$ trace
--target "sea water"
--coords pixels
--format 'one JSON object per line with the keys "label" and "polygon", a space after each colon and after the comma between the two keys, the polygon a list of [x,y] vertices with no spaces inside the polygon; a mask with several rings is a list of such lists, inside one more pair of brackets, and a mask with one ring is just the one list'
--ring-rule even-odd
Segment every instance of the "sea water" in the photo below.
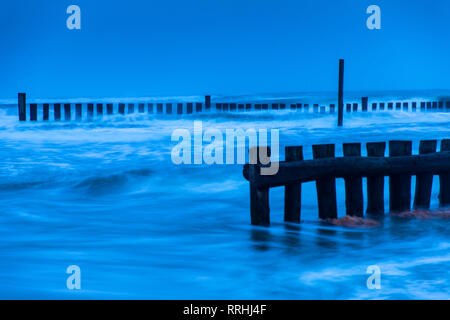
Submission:
{"label": "sea water", "polygon": [[[233,113],[206,113],[180,116],[158,115],[104,116],[102,120],[75,122],[17,122],[17,105],[2,105],[0,111],[0,298],[65,299],[118,298],[135,299],[450,299],[450,259],[449,220],[436,218],[423,220],[385,216],[377,228],[349,228],[332,226],[318,220],[315,183],[304,183],[302,193],[302,223],[298,225],[283,223],[284,188],[270,190],[271,228],[250,226],[249,185],[242,175],[243,165],[175,165],[171,160],[171,150],[177,144],[170,139],[175,128],[193,130],[193,120],[201,120],[204,129],[280,129],[280,158],[284,159],[284,146],[303,146],[305,159],[312,159],[311,145],[323,143],[336,143],[336,156],[342,156],[342,142],[377,142],[398,139],[412,140],[415,154],[420,140],[450,138],[450,113],[393,111],[344,114],[344,128],[336,128],[336,114],[308,114],[296,111]],[[68,290],[66,268],[75,264],[81,269],[81,290]],[[367,268],[374,265],[381,269],[381,290],[372,290],[367,287]],[[345,196],[343,179],[337,179],[338,216],[345,216]],[[434,177],[431,208],[438,208],[439,183]],[[389,198],[386,190],[386,209]],[[252,97],[252,101],[264,98]]]}

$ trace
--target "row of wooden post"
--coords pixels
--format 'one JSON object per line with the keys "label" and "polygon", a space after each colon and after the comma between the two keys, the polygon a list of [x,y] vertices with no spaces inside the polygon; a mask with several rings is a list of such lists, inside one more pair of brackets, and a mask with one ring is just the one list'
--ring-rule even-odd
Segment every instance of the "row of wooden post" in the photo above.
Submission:
{"label": "row of wooden post", "polygon": [[[123,103],[118,103],[118,113],[122,115],[135,113],[135,106],[137,106],[137,112],[140,113],[160,114],[164,113],[164,104],[166,114],[183,114],[183,109],[184,103]],[[287,109],[296,110],[303,110],[308,113],[310,104],[295,103],[297,104],[274,103],[270,104],[266,103],[248,104],[250,103],[215,103],[215,110],[225,112],[229,111],[272,110],[283,110]],[[87,119],[93,119],[95,109],[97,117],[113,114],[113,103],[87,103]],[[53,103],[54,120],[61,120],[64,112],[64,120],[68,121],[72,120],[72,104],[68,103]],[[210,111],[212,106],[210,96],[205,96],[205,103],[186,103],[186,114],[192,114],[195,106],[195,112]],[[24,93],[19,93],[18,99],[19,121],[26,121],[26,97]],[[420,109],[429,111],[432,110],[444,109],[444,101],[439,102],[420,102]],[[371,111],[382,110],[393,110],[394,106],[393,102],[387,103],[377,103],[373,102]],[[38,105],[35,103],[31,103],[29,115],[31,121],[37,121]],[[50,110],[50,103],[42,103],[43,117],[44,122],[49,120]],[[82,103],[75,103],[75,120],[82,120]],[[397,102],[395,104],[395,110],[408,110],[409,106],[409,102]],[[312,104],[312,109],[314,113],[325,113],[327,108],[318,104]],[[359,107],[358,103],[348,104],[347,102],[345,112],[357,112]],[[362,111],[368,111],[368,97],[362,97]],[[328,109],[330,113],[335,113],[335,104],[330,104]],[[416,110],[418,106],[418,102],[412,102],[412,111]],[[446,101],[446,110],[450,112],[450,101]],[[103,109],[106,104],[106,110]]]}
{"label": "row of wooden post", "polygon": [[[246,165],[248,172],[244,169],[244,174],[250,183],[250,195],[251,221],[253,225],[269,226],[270,222],[269,195],[270,186],[262,186],[255,183],[258,177],[260,165]],[[394,212],[400,212],[410,210],[411,206],[411,174],[389,174],[389,211]],[[334,219],[338,217],[335,176],[315,178],[316,184],[319,219]],[[363,181],[362,177],[349,174],[345,179],[345,206],[347,215],[360,217],[364,217]],[[381,215],[385,214],[384,197],[384,187],[385,175],[379,174],[364,174],[367,178],[367,206],[366,213],[374,215]],[[299,223],[301,219],[301,182],[290,182],[285,184],[284,220],[288,222]],[[415,195],[413,205],[414,209],[428,209],[430,205],[433,176],[432,172],[425,171],[416,175]],[[450,206],[450,164],[445,161],[445,167],[447,171],[439,173],[440,189],[439,198],[441,206]],[[412,156],[412,141],[389,141],[389,157]],[[330,144],[313,146],[313,159],[335,158],[335,144]],[[376,159],[385,157],[386,142],[366,143],[367,156]],[[293,147],[285,147],[285,162],[303,162],[303,149],[300,145]],[[343,160],[352,157],[361,157],[361,143],[345,143],[343,147]],[[420,155],[436,153],[437,140],[420,141],[419,150]],[[450,152],[450,140],[441,140],[440,152]],[[439,171],[438,167],[428,171]],[[268,176],[265,180],[269,181],[272,177]],[[330,163],[330,167],[337,165]]]}

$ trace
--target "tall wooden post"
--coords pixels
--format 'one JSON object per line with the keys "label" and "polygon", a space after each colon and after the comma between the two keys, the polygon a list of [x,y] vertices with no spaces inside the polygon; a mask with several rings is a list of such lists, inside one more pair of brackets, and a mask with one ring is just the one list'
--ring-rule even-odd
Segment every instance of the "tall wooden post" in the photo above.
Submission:
{"label": "tall wooden post", "polygon": [[211,106],[211,96],[207,95],[206,97],[205,95],[205,108],[206,110],[210,110]]}
{"label": "tall wooden post", "polygon": [[368,97],[362,97],[362,110],[363,112],[367,112],[368,110]]}
{"label": "tall wooden post", "polygon": [[339,63],[339,79],[338,98],[338,126],[343,126],[343,107],[344,109],[343,100],[343,96],[344,76],[344,60],[340,58]]}
{"label": "tall wooden post", "polygon": [[26,121],[26,93],[18,93],[18,105],[19,121]]}
{"label": "tall wooden post", "polygon": [[[401,174],[399,175],[391,175],[389,178],[389,194],[390,212],[400,212],[410,210],[411,200],[411,175],[405,175]],[[412,155],[412,141],[389,141],[389,157],[403,156]]]}
{"label": "tall wooden post", "polygon": [[[433,178],[433,174],[420,174],[416,176],[415,196],[414,201],[414,209],[429,209],[431,196]],[[419,150],[419,154],[427,154],[436,152],[437,142],[436,140],[430,140],[426,141],[420,141]]]}
{"label": "tall wooden post", "polygon": [[255,183],[255,181],[260,174],[261,161],[259,153],[259,148],[268,148],[263,152],[270,157],[270,147],[254,147],[249,150],[250,154],[250,159],[256,159],[257,164],[249,164],[250,195],[251,223],[252,225],[263,226],[269,226],[270,224],[269,194],[269,188],[259,188]]}
{"label": "tall wooden post", "polygon": [[[319,216],[320,219],[336,219],[337,217],[336,185],[334,177],[321,179],[316,181],[317,198],[318,202]],[[329,144],[327,145],[313,145],[313,159],[326,158],[335,158],[335,144]]]}
{"label": "tall wooden post", "polygon": [[[378,176],[367,176],[367,195],[368,199],[367,208],[367,213],[375,215],[383,215],[385,210],[384,207],[384,181],[385,179],[383,175]],[[385,151],[386,145],[385,141],[380,143],[367,143],[366,148],[368,157],[385,157]]]}
{"label": "tall wooden post", "polygon": [[[362,182],[362,178],[345,178],[345,196],[346,212],[348,216],[352,216],[363,217],[364,209],[363,195]],[[361,157],[361,143],[347,143],[343,145],[343,149],[344,157]]]}
{"label": "tall wooden post", "polygon": [[[286,222],[300,223],[301,217],[301,183],[293,183],[285,186],[285,213],[284,218]],[[295,161],[299,161],[303,160],[303,150],[301,146],[297,147],[285,147],[285,162]]]}

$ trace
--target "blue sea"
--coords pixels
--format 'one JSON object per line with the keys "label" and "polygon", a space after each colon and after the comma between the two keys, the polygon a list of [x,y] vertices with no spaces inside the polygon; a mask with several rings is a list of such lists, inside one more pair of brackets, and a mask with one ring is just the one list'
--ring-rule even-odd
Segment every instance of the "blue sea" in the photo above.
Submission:
{"label": "blue sea", "polygon": [[[171,150],[177,143],[170,140],[174,129],[187,129],[192,133],[194,120],[202,120],[203,129],[216,128],[225,133],[225,129],[280,129],[280,158],[284,159],[284,146],[303,145],[305,159],[312,158],[311,145],[323,143],[335,143],[337,156],[342,155],[342,142],[374,142],[404,139],[413,141],[413,152],[417,153],[419,140],[450,138],[450,113],[389,111],[345,114],[343,128],[336,128],[336,114],[318,114],[287,110],[279,111],[220,113],[213,112],[188,115],[149,115],[105,116],[100,120],[75,122],[17,122],[17,106],[13,101],[2,101],[0,111],[0,298],[9,299],[450,299],[450,220],[441,218],[421,219],[384,216],[379,227],[367,228],[336,227],[319,221],[315,183],[304,183],[302,195],[302,223],[298,225],[283,223],[284,188],[270,190],[271,228],[250,226],[249,185],[242,175],[243,165],[175,165],[171,159]],[[334,102],[334,94],[280,94],[237,97],[212,97],[218,101],[296,101],[324,103]],[[369,95],[380,101],[421,101],[447,94],[396,92]],[[81,290],[68,290],[66,268],[75,264],[81,268]],[[381,271],[381,290],[370,290],[367,286],[367,267],[377,264]],[[344,181],[337,179],[338,215],[345,216]],[[437,210],[439,185],[435,176],[432,194],[432,207]],[[109,98],[102,101],[151,101],[146,98],[134,99]],[[203,97],[183,97],[187,101],[202,101]],[[84,102],[90,100],[76,98],[61,101]],[[161,101],[178,101],[173,97],[163,97]],[[359,92],[348,98],[358,101]],[[34,102],[56,101],[42,98]],[[386,189],[386,209],[389,200]]]}

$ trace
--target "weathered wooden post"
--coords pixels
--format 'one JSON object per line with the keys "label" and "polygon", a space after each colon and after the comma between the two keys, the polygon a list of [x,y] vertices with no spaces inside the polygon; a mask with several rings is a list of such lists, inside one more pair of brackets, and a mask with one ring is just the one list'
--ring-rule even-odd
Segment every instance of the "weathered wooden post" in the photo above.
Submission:
{"label": "weathered wooden post", "polygon": [[[440,205],[446,207],[450,205],[450,172],[444,172],[446,173],[442,173],[439,175],[440,187],[440,191],[439,195]],[[448,140],[442,140],[441,142],[441,146],[440,151],[442,152],[446,151],[446,152],[450,151],[450,140],[446,139]]]}
{"label": "weathered wooden post", "polygon": [[240,111],[244,111],[245,109],[244,104],[238,104],[238,110]]}
{"label": "weathered wooden post", "polygon": [[157,103],[157,114],[162,114],[163,112],[163,104],[161,103]]}
{"label": "weathered wooden post", "polygon": [[385,109],[385,103],[380,103],[380,110],[384,111]]}
{"label": "weathered wooden post", "polygon": [[118,108],[118,110],[119,114],[124,115],[125,113],[125,104],[123,103],[119,103]]}
{"label": "weathered wooden post", "polygon": [[[416,176],[415,196],[414,201],[414,209],[428,209],[430,206],[431,192],[432,190],[433,174],[420,174]],[[427,154],[436,152],[437,142],[436,140],[430,140],[426,141],[420,141],[419,150],[419,154]]]}
{"label": "weathered wooden post", "polygon": [[393,110],[393,104],[394,103],[390,102],[388,104],[388,110]]}
{"label": "weathered wooden post", "polygon": [[372,103],[372,111],[376,111],[377,109],[377,103]]}
{"label": "weathered wooden post", "polygon": [[[251,225],[264,226],[270,226],[269,192],[269,188],[262,188],[257,186],[255,182],[261,173],[260,170],[261,162],[260,153],[260,149],[262,148],[261,152],[264,152],[267,157],[270,157],[270,147],[254,147],[249,150],[250,154],[249,174],[250,188],[250,198],[251,220]],[[252,164],[252,162],[256,162],[256,164]]]}
{"label": "weathered wooden post", "polygon": [[26,121],[26,93],[18,93],[18,105],[19,121]]}
{"label": "weathered wooden post", "polygon": [[417,102],[412,102],[412,110],[414,113],[417,109]]}
{"label": "weathered wooden post", "polygon": [[272,110],[278,110],[279,109],[279,105],[274,103],[272,105]]}
{"label": "weathered wooden post", "polygon": [[103,104],[101,103],[97,103],[96,108],[97,106],[97,117],[102,117],[103,115]]}
{"label": "weathered wooden post", "polygon": [[357,112],[358,110],[358,103],[353,103],[353,112]]}
{"label": "weathered wooden post", "polygon": [[37,121],[37,104],[30,104],[30,121]]}
{"label": "weathered wooden post", "polygon": [[126,113],[130,114],[134,114],[134,105],[135,107],[134,103],[129,103],[128,106],[128,112]]}
{"label": "weathered wooden post", "polygon": [[65,121],[70,121],[71,119],[71,105],[70,103],[66,103],[65,105],[64,103],[64,117]]}
{"label": "weathered wooden post", "polygon": [[43,106],[43,119],[44,121],[48,121],[49,119],[49,105],[48,103],[44,103]]}
{"label": "weathered wooden post", "polygon": [[[301,183],[293,183],[285,186],[285,203],[284,220],[287,222],[300,223],[301,217]],[[303,161],[303,150],[301,146],[297,147],[285,147],[285,162],[298,161]]]}
{"label": "weathered wooden post", "polygon": [[54,117],[55,121],[57,121],[61,120],[61,105],[60,103],[56,103],[55,105],[54,103]]}
{"label": "weathered wooden post", "polygon": [[[317,199],[318,200],[319,216],[320,219],[337,219],[337,211],[336,190],[335,177],[321,179],[316,181]],[[334,158],[335,154],[335,148],[334,144],[329,144],[325,145],[313,145],[313,159],[326,158]]]}
{"label": "weathered wooden post", "polygon": [[76,120],[78,121],[82,120],[82,104],[79,104],[79,103],[75,105]]}
{"label": "weathered wooden post", "polygon": [[[383,175],[378,176],[367,176],[367,195],[368,199],[367,208],[367,213],[375,215],[383,215],[385,210],[384,205],[384,181],[385,179]],[[386,145],[385,141],[380,143],[366,143],[367,155],[369,157],[385,157],[385,151]]]}
{"label": "weathered wooden post", "polygon": [[148,103],[147,109],[148,107],[148,112],[149,114],[153,114],[154,112],[154,104],[152,103]]}
{"label": "weathered wooden post", "polygon": [[403,111],[407,112],[409,109],[409,103],[407,102],[403,102]]}
{"label": "weathered wooden post", "polygon": [[205,98],[205,109],[209,111],[211,108],[211,97],[210,95],[206,95]]}
{"label": "weathered wooden post", "polygon": [[247,111],[251,111],[252,104],[246,104],[245,107],[246,112]]}
{"label": "weathered wooden post", "polygon": [[87,106],[87,116],[88,120],[92,120],[93,119],[94,109],[94,104],[90,103],[88,103]]}
{"label": "weathered wooden post", "polygon": [[339,73],[338,94],[338,126],[343,126],[343,113],[344,109],[343,98],[344,76],[344,60],[340,58],[339,63]]}
{"label": "weathered wooden post", "polygon": [[[362,186],[362,178],[345,178],[345,196],[346,212],[348,216],[352,216],[363,217],[364,213],[363,191]],[[347,143],[343,145],[343,149],[344,157],[361,157],[361,143]]]}
{"label": "weathered wooden post", "polygon": [[196,103],[196,111],[197,113],[202,112],[202,103]]}
{"label": "weathered wooden post", "polygon": [[216,111],[222,111],[222,103],[216,103]]}
{"label": "weathered wooden post", "polygon": [[193,103],[187,103],[187,114],[192,114],[193,110]]}
{"label": "weathered wooden post", "polygon": [[166,114],[172,114],[172,103],[166,103]]}
{"label": "weathered wooden post", "polygon": [[352,105],[349,103],[347,103],[346,106],[346,112],[349,113],[352,111]]}
{"label": "weathered wooden post", "polygon": [[138,108],[138,112],[140,113],[144,113],[145,111],[145,104],[143,103],[139,103]]}
{"label": "weathered wooden post", "polygon": [[363,112],[367,112],[368,110],[368,97],[362,97],[361,101],[362,103],[362,110]]}
{"label": "weathered wooden post", "polygon": [[395,105],[396,110],[401,110],[401,103],[399,102],[398,101]]}
{"label": "weathered wooden post", "polygon": [[425,102],[421,102],[420,105],[420,107],[421,111],[425,111],[426,109],[426,103]]}
{"label": "weathered wooden post", "polygon": [[107,106],[107,113],[108,115],[112,115],[113,113],[113,105],[112,103],[108,103]]}
{"label": "weathered wooden post", "polygon": [[330,112],[331,114],[335,113],[335,104],[330,104]]}
{"label": "weathered wooden post", "polygon": [[313,104],[313,111],[314,113],[318,113],[319,111],[319,104]]}
{"label": "weathered wooden post", "polygon": [[227,103],[223,103],[222,106],[223,111],[229,111],[229,104]]}
{"label": "weathered wooden post", "polygon": [[234,111],[238,108],[237,107],[236,103],[231,103],[230,106],[230,111]]}
{"label": "weathered wooden post", "polygon": [[179,115],[183,113],[183,103],[177,103],[177,114],[179,114]]}
{"label": "weathered wooden post", "polygon": [[[411,175],[391,175],[389,179],[390,207],[390,212],[399,212],[403,211],[410,210],[411,202]],[[391,157],[411,155],[412,153],[412,141],[389,141],[389,156]]]}
{"label": "weathered wooden post", "polygon": [[286,104],[282,104],[284,103],[280,104],[280,108],[281,110],[286,109]]}
{"label": "weathered wooden post", "polygon": [[261,106],[263,110],[268,110],[269,105],[267,104],[262,104]]}
{"label": "weathered wooden post", "polygon": [[296,104],[291,104],[290,107],[291,110],[295,110],[296,108]]}

